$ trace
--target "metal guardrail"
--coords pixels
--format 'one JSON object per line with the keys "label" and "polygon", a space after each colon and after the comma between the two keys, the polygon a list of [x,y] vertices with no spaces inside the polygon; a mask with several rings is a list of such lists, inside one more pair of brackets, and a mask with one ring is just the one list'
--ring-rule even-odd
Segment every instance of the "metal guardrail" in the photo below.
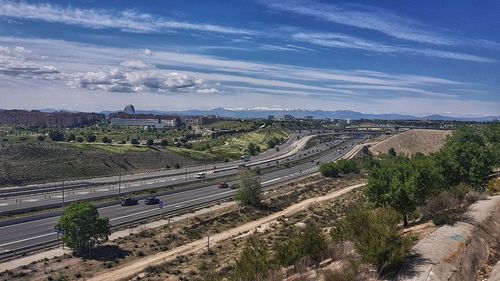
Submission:
{"label": "metal guardrail", "polygon": [[[138,226],[152,220],[165,218],[179,216],[214,205],[217,203],[221,203],[233,197],[233,194],[216,199],[184,207],[174,210],[168,211],[158,214],[153,214],[148,216],[117,224],[111,226],[111,231],[130,228]],[[21,257],[27,254],[59,247],[62,244],[58,238],[53,240],[24,247],[17,248],[13,250],[7,250],[4,252],[0,253],[0,262],[4,262],[13,259]]]}

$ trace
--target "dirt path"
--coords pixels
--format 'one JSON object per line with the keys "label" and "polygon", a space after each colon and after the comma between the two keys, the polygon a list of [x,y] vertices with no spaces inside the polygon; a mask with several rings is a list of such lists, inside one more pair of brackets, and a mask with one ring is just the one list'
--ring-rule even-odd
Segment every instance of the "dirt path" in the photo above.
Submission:
{"label": "dirt path", "polygon": [[[207,238],[203,238],[167,251],[132,262],[94,277],[88,280],[96,281],[115,280],[116,281],[134,277],[150,266],[159,265],[174,259],[180,255],[185,255],[206,249],[207,243]],[[276,220],[280,217],[285,216],[289,216],[304,210],[316,203],[331,200],[365,185],[365,183],[345,187],[346,188],[330,193],[324,196],[308,199],[293,205],[281,211],[260,219],[239,226],[214,235],[209,238],[211,247],[220,241],[230,239],[243,233],[254,230],[260,226]]]}

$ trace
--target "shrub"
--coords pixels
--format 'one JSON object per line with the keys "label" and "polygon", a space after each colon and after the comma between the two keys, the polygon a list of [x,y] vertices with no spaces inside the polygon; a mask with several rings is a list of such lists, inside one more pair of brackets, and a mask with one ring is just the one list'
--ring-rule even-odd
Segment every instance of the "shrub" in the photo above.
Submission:
{"label": "shrub", "polygon": [[75,139],[77,140],[75,141],[80,143],[84,141],[83,137],[79,136]]}
{"label": "shrub", "polygon": [[357,164],[354,160],[348,159],[341,159],[336,162],[338,167],[339,171],[340,172],[344,174],[353,173],[359,173],[360,170]]}
{"label": "shrub", "polygon": [[154,143],[153,139],[148,139],[146,142],[146,143],[148,146],[152,146]]}
{"label": "shrub", "polygon": [[333,162],[325,162],[320,165],[319,170],[322,176],[327,177],[337,177],[339,174],[339,169],[337,164]]}
{"label": "shrub", "polygon": [[95,142],[97,138],[96,135],[90,134],[86,136],[88,137],[86,138],[87,142],[91,142],[91,143]]}
{"label": "shrub", "polygon": [[174,165],[175,170],[176,169],[180,169],[181,166],[177,163]]}
{"label": "shrub", "polygon": [[426,218],[431,219],[435,225],[453,224],[461,218],[466,209],[461,198],[463,196],[458,192],[444,191],[431,198],[421,209],[422,215]]}
{"label": "shrub", "polygon": [[266,277],[272,268],[272,264],[266,243],[258,234],[254,234],[249,237],[243,250],[234,267],[234,273],[231,280],[240,281],[253,281]]}
{"label": "shrub", "polygon": [[110,143],[113,141],[111,139],[106,136],[105,135],[102,139],[102,142],[105,143]]}
{"label": "shrub", "polygon": [[138,139],[135,138],[131,140],[131,144],[135,145],[139,145],[140,143]]}
{"label": "shrub", "polygon": [[64,141],[65,139],[64,133],[58,130],[51,130],[49,133],[49,138],[53,141]]}
{"label": "shrub", "polygon": [[326,248],[326,241],[320,229],[313,225],[308,225],[305,229],[297,232],[289,239],[277,246],[276,254],[277,262],[282,265],[286,266],[295,264],[303,258],[307,258],[316,264],[318,264],[323,258]]}
{"label": "shrub", "polygon": [[260,180],[254,172],[245,169],[239,172],[240,184],[241,187],[236,194],[235,199],[239,201],[245,205],[260,206],[260,201],[261,187]]}
{"label": "shrub", "polygon": [[37,137],[37,141],[41,142],[44,141],[45,141],[45,136],[42,135],[38,135]]}
{"label": "shrub", "polygon": [[162,139],[160,143],[161,146],[167,146],[168,144],[168,140],[164,139]]}
{"label": "shrub", "polygon": [[407,237],[403,236],[399,226],[400,216],[397,211],[390,207],[384,207],[372,210],[366,206],[362,206],[352,212],[333,229],[331,233],[334,241],[341,242],[348,240],[352,241],[357,251],[361,256],[362,260],[376,266],[380,273],[386,273],[398,269],[409,250],[412,241]]}
{"label": "shrub", "polygon": [[71,141],[75,141],[76,139],[76,138],[75,134],[71,133],[67,136],[66,141],[70,142]]}

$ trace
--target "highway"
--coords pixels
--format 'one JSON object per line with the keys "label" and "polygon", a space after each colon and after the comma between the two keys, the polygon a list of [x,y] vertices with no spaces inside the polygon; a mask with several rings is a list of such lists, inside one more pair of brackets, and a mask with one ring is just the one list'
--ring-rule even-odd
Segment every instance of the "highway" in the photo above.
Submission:
{"label": "highway", "polygon": [[[190,167],[185,166],[180,169],[172,169],[132,174],[126,174],[119,176],[111,176],[91,178],[82,180],[70,180],[64,182],[65,189],[73,189],[117,184],[120,180],[122,183],[140,181],[162,177],[166,177],[209,170],[218,171],[235,168],[239,165],[240,161],[233,161],[226,163],[215,163],[203,165],[199,165]],[[310,138],[315,136],[296,133],[292,133],[280,147],[280,151],[276,152],[275,150],[271,149],[252,157],[253,162],[266,161],[276,158],[281,159],[288,157],[296,153],[302,149]],[[24,192],[29,193],[38,192],[46,190],[60,190],[63,186],[63,182],[51,182],[52,183],[36,184],[22,186],[0,187],[0,197],[14,197],[12,194],[16,195]]]}
{"label": "highway", "polygon": [[[122,223],[152,216],[161,212],[165,212],[196,205],[200,203],[226,198],[233,195],[237,191],[229,189],[220,189],[215,185],[212,184],[207,186],[199,188],[166,195],[158,197],[167,205],[164,209],[160,210],[157,205],[147,206],[141,201],[138,205],[125,207],[119,205],[115,205],[99,208],[99,212],[101,216],[109,217],[111,225],[116,225]],[[0,253],[11,251],[24,247],[52,241],[57,237],[54,228],[59,218],[59,216],[21,223],[8,226],[0,227]],[[336,160],[349,151],[353,146],[362,141],[362,139],[351,139],[345,141],[341,146],[340,150],[334,149],[317,159],[300,164],[287,168],[267,173],[260,176],[263,187],[268,187],[280,183],[285,182],[317,172],[318,168],[316,164],[318,160],[322,162],[332,160]]]}
{"label": "highway", "polygon": [[[204,179],[196,179],[196,173],[186,173],[163,177],[132,182],[122,185],[118,189],[118,184],[93,186],[89,187],[81,187],[77,189],[66,189],[64,194],[65,198],[65,204],[73,201],[82,200],[87,200],[117,196],[121,194],[178,185],[202,181]],[[0,215],[12,213],[25,212],[35,208],[39,209],[60,207],[62,203],[62,189],[58,191],[43,193],[38,193],[18,198],[5,198],[0,201]],[[307,156],[320,153],[341,142],[341,139],[330,143],[324,143],[306,150],[296,150],[304,148],[305,142],[297,143],[288,146],[291,150],[287,153],[273,157],[252,158],[250,162],[246,162],[246,165],[264,168],[274,165],[276,161],[294,161]],[[238,165],[242,163],[240,160],[237,165],[233,165],[224,169],[206,170],[206,178],[209,179],[228,176],[236,174]],[[306,137],[302,137],[300,140],[309,139]]]}

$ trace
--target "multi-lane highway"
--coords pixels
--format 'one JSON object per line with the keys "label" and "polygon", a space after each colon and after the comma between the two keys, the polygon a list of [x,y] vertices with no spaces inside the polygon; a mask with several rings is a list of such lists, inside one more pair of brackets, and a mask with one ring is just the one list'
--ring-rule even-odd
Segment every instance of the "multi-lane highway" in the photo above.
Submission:
{"label": "multi-lane highway", "polygon": [[[197,173],[186,173],[161,177],[141,179],[137,181],[121,184],[119,189],[118,184],[95,185],[73,189],[66,188],[64,195],[64,199],[66,203],[78,200],[86,200],[116,196],[120,194],[135,192],[152,189],[190,183],[203,180],[196,178]],[[27,211],[34,209],[52,208],[61,206],[63,194],[62,189],[59,191],[55,191],[40,193],[41,192],[34,193],[20,197],[7,197],[0,200],[0,215],[17,212]],[[301,150],[307,141],[312,136],[306,136],[298,138],[295,136],[296,141],[292,142],[286,146],[287,152],[278,156],[276,152],[274,157],[265,156],[252,158],[250,162],[245,162],[248,166],[265,168],[278,161],[293,161],[306,156],[319,153],[328,149],[333,145],[339,144],[341,140],[322,144],[305,150]],[[221,177],[226,177],[237,173],[237,169],[241,161],[234,164],[226,166],[222,168],[212,169],[206,169],[206,178],[211,179]]]}
{"label": "multi-lane highway", "polygon": [[[141,201],[139,205],[124,207],[115,205],[99,208],[99,211],[102,216],[109,217],[112,225],[120,224],[125,222],[153,216],[163,212],[167,212],[219,199],[223,199],[233,195],[237,191],[229,189],[220,189],[215,185],[212,184],[207,186],[166,195],[160,197],[161,200],[166,203],[166,207],[162,211],[156,206],[145,205]],[[17,249],[52,241],[57,238],[54,232],[54,227],[60,217],[53,217],[15,224],[8,226],[0,227],[0,253],[5,252],[13,251]],[[312,161],[310,161],[287,168],[274,171],[261,175],[260,178],[263,186],[268,187],[272,185],[292,180],[316,172],[318,169],[317,160],[321,162],[338,159],[352,148],[356,144],[362,141],[361,139],[351,139],[345,141],[336,148],[332,149],[327,153]]]}

